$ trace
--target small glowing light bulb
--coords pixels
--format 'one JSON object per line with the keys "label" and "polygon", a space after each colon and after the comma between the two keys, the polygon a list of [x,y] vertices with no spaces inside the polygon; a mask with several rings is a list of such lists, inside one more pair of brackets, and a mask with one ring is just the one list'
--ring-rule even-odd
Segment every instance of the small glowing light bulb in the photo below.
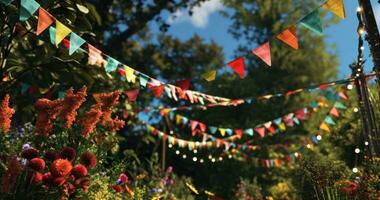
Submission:
{"label": "small glowing light bulb", "polygon": [[231,153],[230,155],[229,153],[228,158],[231,159],[232,157]]}
{"label": "small glowing light bulb", "polygon": [[178,155],[180,154],[180,151],[178,150],[177,149],[175,153]]}
{"label": "small glowing light bulb", "polygon": [[224,159],[221,157],[219,157],[219,161],[222,161]]}
{"label": "small glowing light bulb", "polygon": [[296,152],[294,153],[295,157],[298,157],[299,156],[298,152]]}
{"label": "small glowing light bulb", "polygon": [[358,171],[359,170],[355,167],[352,169],[353,173],[357,173]]}
{"label": "small glowing light bulb", "polygon": [[187,157],[187,155],[185,153],[182,157],[184,158],[182,159],[186,159]]}
{"label": "small glowing light bulb", "polygon": [[359,12],[363,11],[361,10],[363,9],[359,6],[360,7],[357,7],[356,11]]}
{"label": "small glowing light bulb", "polygon": [[369,142],[367,141],[366,140],[364,144],[367,146],[369,145]]}
{"label": "small glowing light bulb", "polygon": [[174,146],[171,144],[169,144],[168,147],[171,148]]}
{"label": "small glowing light bulb", "polygon": [[359,111],[359,110],[356,106],[353,111],[355,112],[355,113]]}
{"label": "small glowing light bulb", "polygon": [[193,153],[197,154],[195,153],[199,152],[195,149],[193,151]]}
{"label": "small glowing light bulb", "polygon": [[210,161],[215,162],[216,161],[215,158],[211,158],[213,159]]}
{"label": "small glowing light bulb", "polygon": [[310,149],[312,147],[310,146],[312,145],[308,144],[305,146]]}
{"label": "small glowing light bulb", "polygon": [[210,155],[209,154],[208,159],[212,159],[212,156]]}
{"label": "small glowing light bulb", "polygon": [[200,163],[203,163],[205,161],[202,159],[200,159]]}
{"label": "small glowing light bulb", "polygon": [[352,90],[353,89],[353,85],[352,84],[348,84],[347,87],[348,90]]}
{"label": "small glowing light bulb", "polygon": [[321,135],[317,135],[316,139],[317,137],[317,140],[322,140],[322,136]]}
{"label": "small glowing light bulb", "polygon": [[360,149],[359,148],[355,148],[355,152],[356,154],[360,153]]}
{"label": "small glowing light bulb", "polygon": [[193,161],[196,162],[197,161],[197,157],[193,157]]}

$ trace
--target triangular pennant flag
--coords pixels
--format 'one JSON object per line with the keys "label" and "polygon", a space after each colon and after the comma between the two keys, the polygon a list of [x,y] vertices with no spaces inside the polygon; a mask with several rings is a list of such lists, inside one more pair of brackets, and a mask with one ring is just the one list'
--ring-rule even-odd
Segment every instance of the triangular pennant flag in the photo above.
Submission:
{"label": "triangular pennant flag", "polygon": [[265,128],[263,127],[257,127],[259,128],[255,128],[255,130],[260,136],[262,139],[265,135]]}
{"label": "triangular pennant flag", "polygon": [[293,26],[287,29],[275,37],[291,47],[295,49],[298,49],[298,40],[296,31],[296,27],[294,24]]}
{"label": "triangular pennant flag", "polygon": [[345,99],[343,100],[348,100],[348,99],[347,95],[343,92],[339,92],[338,94],[340,98]]}
{"label": "triangular pennant flag", "polygon": [[191,130],[194,131],[197,127],[199,123],[198,121],[190,120]]}
{"label": "triangular pennant flag", "polygon": [[226,129],[226,133],[231,136],[233,132],[233,130],[231,129]]}
{"label": "triangular pennant flag", "polygon": [[70,29],[63,24],[57,20],[56,21],[56,38],[54,39],[56,39],[55,43],[56,41],[56,45],[57,47],[59,43],[68,35],[72,32],[71,29]]}
{"label": "triangular pennant flag", "polygon": [[269,66],[271,66],[271,57],[270,46],[269,42],[264,43],[264,44],[257,48],[252,50],[252,53],[256,55],[257,56]]}
{"label": "triangular pennant flag", "polygon": [[55,39],[56,31],[55,27],[51,26],[50,25],[49,30],[50,41],[54,46],[55,42]]}
{"label": "triangular pennant flag", "polygon": [[248,135],[253,136],[254,134],[254,132],[252,128],[244,130],[244,133]]}
{"label": "triangular pennant flag", "polygon": [[336,103],[335,101],[334,107],[338,108],[339,109],[346,109],[347,107],[342,103],[337,101]]}
{"label": "triangular pennant flag", "polygon": [[202,78],[205,79],[205,80],[211,82],[209,81],[214,81],[216,77],[216,72],[217,74],[216,70],[212,70],[207,72],[202,75]]}
{"label": "triangular pennant flag", "polygon": [[337,117],[339,117],[339,112],[334,106],[330,111],[329,113],[334,116]]}
{"label": "triangular pennant flag", "polygon": [[277,126],[278,125],[281,124],[282,120],[281,116],[280,118],[275,119],[274,122]]}
{"label": "triangular pennant flag", "polygon": [[[162,95],[164,91],[165,87],[166,86],[162,84],[157,86],[149,85],[149,86],[153,93],[153,94],[156,98],[160,98]],[[141,81],[141,76],[140,79]]]}
{"label": "triangular pennant flag", "polygon": [[182,123],[182,116],[180,115],[176,115],[176,124],[178,124],[178,125]]}
{"label": "triangular pennant flag", "polygon": [[79,47],[85,43],[85,40],[81,38],[81,37],[74,33],[71,33],[70,38],[70,44],[69,51],[69,55],[72,55]]}
{"label": "triangular pennant flag", "polygon": [[222,128],[219,128],[219,131],[221,136],[225,136],[226,129]]}
{"label": "triangular pennant flag", "polygon": [[182,122],[183,124],[187,124],[189,120],[187,117],[182,117]]}
{"label": "triangular pennant flag", "polygon": [[327,9],[343,19],[346,17],[345,13],[344,4],[343,0],[329,0],[323,4],[322,7],[326,9]]}
{"label": "triangular pennant flag", "polygon": [[125,94],[127,95],[129,103],[130,102],[136,101],[137,98],[139,93],[139,89],[131,89],[133,90],[126,91]]}
{"label": "triangular pennant flag", "polygon": [[136,81],[136,75],[134,74],[135,70],[127,66],[124,66],[125,74],[126,78],[128,82],[135,83]]}
{"label": "triangular pennant flag", "polygon": [[20,16],[19,16],[20,21],[25,21],[29,19],[37,10],[40,6],[36,1],[32,0],[21,0]]}
{"label": "triangular pennant flag", "polygon": [[41,7],[40,6],[39,11],[38,23],[37,28],[36,35],[39,35],[54,22],[54,21],[50,14],[45,10]]}
{"label": "triangular pennant flag", "polygon": [[102,66],[105,61],[104,60],[102,56],[102,52],[100,50],[89,44],[88,45],[88,55],[89,55],[88,59],[88,63],[89,65],[93,65]]}
{"label": "triangular pennant flag", "polygon": [[241,138],[243,134],[243,130],[241,129],[237,129],[234,131],[238,138]]}
{"label": "triangular pennant flag", "polygon": [[211,134],[215,134],[217,130],[217,127],[210,126],[208,127],[209,129]]}
{"label": "triangular pennant flag", "polygon": [[202,132],[202,133],[206,132],[206,128],[207,128],[205,124],[203,123],[199,123],[199,127]]}
{"label": "triangular pennant flag", "polygon": [[330,128],[328,126],[325,122],[322,122],[320,125],[319,129],[322,130],[327,131],[325,132],[330,132]]}
{"label": "triangular pennant flag", "polygon": [[281,123],[277,126],[279,127],[281,131],[285,131],[286,129],[286,125],[283,123]]}
{"label": "triangular pennant flag", "polygon": [[112,72],[116,70],[118,65],[119,65],[119,61],[118,61],[115,59],[111,57],[108,57],[107,63],[105,67],[106,72]]}
{"label": "triangular pennant flag", "polygon": [[332,117],[330,116],[326,116],[325,120],[324,121],[328,124],[332,125],[336,125],[336,124]]}
{"label": "triangular pennant flag", "polygon": [[227,65],[233,69],[240,77],[242,79],[244,79],[245,74],[244,63],[244,59],[245,58],[242,57],[238,58],[228,63]]}
{"label": "triangular pennant flag", "polygon": [[312,12],[308,14],[308,15],[301,19],[300,23],[307,28],[317,33],[318,34],[322,34],[323,30],[321,23],[321,22],[318,9],[317,9]]}
{"label": "triangular pennant flag", "polygon": [[6,4],[6,5],[12,2],[14,0],[0,0],[0,3]]}
{"label": "triangular pennant flag", "polygon": [[145,76],[140,74],[139,78],[139,82],[141,87],[146,87],[148,81],[148,77]]}
{"label": "triangular pennant flag", "polygon": [[181,80],[176,82],[176,86],[177,86],[183,90],[187,90],[191,87],[190,86],[191,79],[183,79],[185,80]]}

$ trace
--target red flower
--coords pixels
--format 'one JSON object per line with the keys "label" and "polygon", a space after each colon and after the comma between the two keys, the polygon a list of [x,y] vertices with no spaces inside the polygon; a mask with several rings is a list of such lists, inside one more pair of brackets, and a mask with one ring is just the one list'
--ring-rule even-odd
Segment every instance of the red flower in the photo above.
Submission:
{"label": "red flower", "polygon": [[45,154],[45,158],[50,161],[53,161],[60,158],[60,154],[58,152],[54,151],[46,151]]}
{"label": "red flower", "polygon": [[1,179],[0,192],[7,193],[11,191],[15,184],[19,175],[20,175],[22,171],[22,167],[20,162],[18,161],[17,157],[12,156],[7,159],[7,169],[4,174],[3,173]]}
{"label": "red flower", "polygon": [[66,181],[66,178],[68,177],[64,176],[62,177],[53,177],[52,182],[51,182],[53,186],[59,186],[63,185]]}
{"label": "red flower", "polygon": [[357,184],[350,181],[347,181],[345,186],[344,186],[339,189],[347,194],[347,195],[352,196],[354,195],[359,187]]}
{"label": "red flower", "polygon": [[87,167],[87,168],[91,168],[90,169],[95,167],[97,160],[95,154],[94,154],[90,152],[85,152],[81,155],[80,159],[80,163]]}
{"label": "red flower", "polygon": [[33,148],[28,148],[30,149],[23,150],[23,152],[21,154],[22,157],[25,158],[29,160],[35,158],[39,156],[38,153],[38,151],[37,150]]}
{"label": "red flower", "polygon": [[73,88],[70,88],[70,89],[66,91],[65,96],[63,102],[63,107],[60,115],[61,119],[65,119],[66,121],[65,126],[66,128],[70,128],[75,120],[76,118],[77,112],[76,112],[82,104],[86,99],[85,98],[87,94],[86,91],[87,90],[86,86],[83,86],[75,95]]}
{"label": "red flower", "polygon": [[33,174],[32,183],[36,184],[42,182],[43,176],[40,172],[36,172]]}
{"label": "red flower", "polygon": [[112,187],[117,193],[121,193],[123,190],[122,186],[120,185],[112,185]]}
{"label": "red flower", "polygon": [[119,179],[124,183],[128,183],[128,176],[123,173],[122,172],[119,176]]}
{"label": "red flower", "polygon": [[1,101],[0,112],[0,129],[2,129],[3,133],[6,134],[8,133],[10,128],[11,122],[11,118],[14,113],[15,113],[14,109],[10,108],[9,105],[9,100],[10,96],[7,94],[4,98],[2,102]]}
{"label": "red flower", "polygon": [[115,118],[116,119],[112,119],[108,121],[108,126],[112,132],[116,131],[124,127],[125,124],[124,120],[119,120],[117,115]]}
{"label": "red flower", "polygon": [[51,174],[52,173],[49,172],[45,173],[42,177],[42,181],[44,185],[51,186],[53,181],[53,177],[54,178]]}
{"label": "red flower", "polygon": [[113,91],[115,92],[107,93],[102,93],[94,95],[94,97],[97,103],[101,103],[102,105],[101,109],[103,113],[101,122],[103,125],[111,118],[112,108],[118,103],[119,95],[120,97],[120,92],[118,91]]}
{"label": "red flower", "polygon": [[86,112],[82,120],[81,119],[82,128],[83,126],[81,133],[84,137],[88,138],[89,136],[93,131],[99,121],[102,114],[101,108],[101,104],[96,104],[91,107],[90,111]]}
{"label": "red flower", "polygon": [[38,117],[36,123],[36,133],[39,134],[47,136],[50,132],[53,126],[53,120],[55,120],[60,111],[62,107],[62,100],[56,100],[52,101],[48,99],[42,98],[44,99],[38,99],[36,103],[35,102],[35,107],[38,113]]}
{"label": "red flower", "polygon": [[83,191],[88,191],[89,188],[91,184],[90,179],[86,177],[82,177],[82,178],[77,179],[75,182],[76,185],[82,188]]}
{"label": "red flower", "polygon": [[86,167],[84,165],[80,164],[76,165],[72,170],[71,173],[76,179],[86,176],[88,172]]}
{"label": "red flower", "polygon": [[76,157],[76,150],[74,148],[70,147],[66,147],[61,151],[60,156],[62,159],[66,159],[70,161],[71,163]]}
{"label": "red flower", "polygon": [[64,191],[66,196],[70,196],[71,194],[75,192],[75,188],[73,184],[71,183],[67,183],[63,185],[63,191]]}
{"label": "red flower", "polygon": [[30,160],[28,166],[34,170],[37,171],[41,171],[45,169],[45,161],[43,159],[39,158],[34,158]]}
{"label": "red flower", "polygon": [[71,172],[72,168],[72,163],[65,159],[58,159],[54,161],[51,166],[50,169],[51,174],[55,177],[64,177],[68,175]]}

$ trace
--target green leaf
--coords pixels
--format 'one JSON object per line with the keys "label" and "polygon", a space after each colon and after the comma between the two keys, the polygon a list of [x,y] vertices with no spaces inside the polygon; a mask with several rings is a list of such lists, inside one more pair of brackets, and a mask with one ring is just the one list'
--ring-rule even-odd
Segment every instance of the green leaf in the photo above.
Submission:
{"label": "green leaf", "polygon": [[76,4],[76,5],[79,10],[80,11],[85,14],[88,14],[89,13],[89,9],[86,7],[82,5],[78,4]]}

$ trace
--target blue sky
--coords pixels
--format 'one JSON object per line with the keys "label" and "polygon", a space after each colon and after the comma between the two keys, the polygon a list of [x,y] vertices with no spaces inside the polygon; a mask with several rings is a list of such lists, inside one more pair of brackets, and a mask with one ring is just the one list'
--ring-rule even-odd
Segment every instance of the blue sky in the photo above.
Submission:
{"label": "blue sky", "polygon": [[[218,11],[224,8],[220,0],[210,0],[200,6],[200,7],[195,8],[193,16],[189,17],[185,11],[177,11],[175,20],[167,16],[168,20],[171,24],[171,26],[168,33],[185,40],[196,34],[197,34],[204,38],[207,42],[213,40],[221,46],[223,47],[226,61],[233,59],[233,52],[237,45],[237,43],[228,32],[228,28],[231,23],[231,21],[220,15]],[[346,9],[347,18],[341,21],[337,24],[326,29],[324,33],[327,37],[326,41],[337,45],[337,51],[340,60],[339,73],[339,79],[351,73],[348,67],[349,64],[356,59],[357,49],[357,37],[356,30],[357,26],[356,9],[358,5],[357,0],[344,0]],[[366,71],[371,71],[372,67],[371,57],[369,57],[368,46],[365,47],[365,60],[367,58]],[[377,21],[380,21],[380,6],[376,0],[371,0],[373,5],[374,10],[377,17]]]}

